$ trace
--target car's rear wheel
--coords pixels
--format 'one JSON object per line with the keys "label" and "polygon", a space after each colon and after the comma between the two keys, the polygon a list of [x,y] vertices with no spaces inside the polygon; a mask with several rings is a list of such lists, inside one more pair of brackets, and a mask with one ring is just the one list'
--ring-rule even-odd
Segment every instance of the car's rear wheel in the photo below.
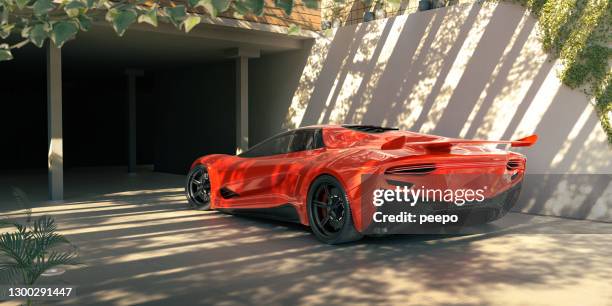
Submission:
{"label": "car's rear wheel", "polygon": [[317,178],[311,185],[308,195],[308,213],[310,225],[315,236],[321,241],[328,244],[339,244],[358,240],[363,237],[355,228],[353,222],[352,213],[347,195],[339,181],[333,177],[328,175],[324,175]]}
{"label": "car's rear wheel", "polygon": [[210,195],[211,191],[210,186],[210,181],[208,172],[205,166],[201,165],[198,165],[191,170],[188,175],[185,190],[186,196],[188,200],[189,207],[195,209],[206,210],[210,209]]}

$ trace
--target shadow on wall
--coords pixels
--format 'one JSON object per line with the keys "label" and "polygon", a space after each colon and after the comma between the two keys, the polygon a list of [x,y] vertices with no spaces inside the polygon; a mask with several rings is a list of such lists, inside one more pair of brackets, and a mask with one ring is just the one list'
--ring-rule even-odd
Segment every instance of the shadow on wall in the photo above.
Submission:
{"label": "shadow on wall", "polygon": [[[301,75],[296,85],[288,86],[293,95],[290,104],[277,93],[270,93],[266,99],[251,99],[256,107],[277,111],[260,119],[280,124],[264,127],[255,126],[253,133],[269,136],[281,130],[314,124],[333,123],[352,123],[377,124],[452,137],[499,139],[517,138],[534,133],[540,134],[540,141],[536,146],[521,152],[527,155],[530,174],[543,174],[548,178],[526,186],[518,209],[527,212],[612,221],[612,197],[604,197],[612,192],[611,176],[591,174],[612,174],[612,153],[590,102],[584,94],[562,85],[557,76],[557,62],[552,60],[544,53],[538,40],[536,20],[522,7],[510,4],[487,3],[454,6],[337,29],[333,35],[317,39],[307,56],[293,55],[293,64]],[[571,198],[577,201],[550,201],[550,199]],[[577,190],[591,195],[580,197],[574,195]],[[565,190],[558,186],[575,186]],[[272,102],[275,108],[266,108]]]}

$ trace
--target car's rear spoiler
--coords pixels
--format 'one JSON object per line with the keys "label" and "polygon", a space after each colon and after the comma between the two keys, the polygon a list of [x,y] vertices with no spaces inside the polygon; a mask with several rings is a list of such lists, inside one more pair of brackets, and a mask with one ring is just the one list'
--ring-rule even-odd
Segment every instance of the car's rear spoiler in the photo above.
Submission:
{"label": "car's rear spoiler", "polygon": [[[512,147],[527,147],[531,146],[537,142],[538,136],[536,134],[515,140],[501,140],[497,141],[485,140],[473,140],[451,139],[445,139],[437,141],[421,142],[409,142],[409,146],[421,147],[432,153],[448,153],[453,146],[462,145],[467,145],[474,144],[472,145],[485,144],[508,144]],[[388,141],[381,146],[381,150],[390,150],[401,149],[407,144],[405,136],[400,136]]]}

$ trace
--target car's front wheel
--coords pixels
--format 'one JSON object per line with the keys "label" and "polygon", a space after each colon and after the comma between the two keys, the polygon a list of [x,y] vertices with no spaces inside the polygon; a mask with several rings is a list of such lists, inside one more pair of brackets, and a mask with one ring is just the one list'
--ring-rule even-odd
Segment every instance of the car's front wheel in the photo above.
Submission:
{"label": "car's front wheel", "polygon": [[188,175],[187,178],[185,190],[186,196],[188,200],[189,207],[195,209],[206,210],[210,209],[210,195],[211,191],[209,175],[206,167],[202,165],[198,165],[191,170]]}
{"label": "car's front wheel", "polygon": [[352,215],[347,195],[339,181],[333,177],[328,175],[323,175],[314,180],[310,188],[308,195],[308,215],[311,228],[316,237],[321,241],[328,244],[339,244],[358,240],[363,237],[354,227]]}

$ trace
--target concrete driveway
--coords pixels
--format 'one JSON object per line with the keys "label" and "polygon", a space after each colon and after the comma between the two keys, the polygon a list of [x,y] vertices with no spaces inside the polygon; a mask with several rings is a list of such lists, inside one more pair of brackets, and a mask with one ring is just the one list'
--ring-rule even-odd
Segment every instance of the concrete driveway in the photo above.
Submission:
{"label": "concrete driveway", "polygon": [[[61,203],[36,203],[35,214],[54,215],[62,232],[78,246],[84,265],[69,269],[64,275],[42,279],[42,284],[66,284],[77,286],[77,298],[70,300],[45,302],[45,304],[88,305],[190,305],[194,304],[227,305],[324,305],[345,304],[414,305],[612,305],[612,224],[513,214],[507,220],[519,220],[519,226],[478,235],[456,236],[395,236],[383,238],[369,238],[348,245],[330,246],[321,244],[303,226],[186,209],[181,186],[185,177],[165,174],[146,173],[133,176],[121,176],[114,185],[107,181],[108,193],[96,193],[82,185],[83,194]],[[3,216],[16,217],[17,211],[4,209]]]}

